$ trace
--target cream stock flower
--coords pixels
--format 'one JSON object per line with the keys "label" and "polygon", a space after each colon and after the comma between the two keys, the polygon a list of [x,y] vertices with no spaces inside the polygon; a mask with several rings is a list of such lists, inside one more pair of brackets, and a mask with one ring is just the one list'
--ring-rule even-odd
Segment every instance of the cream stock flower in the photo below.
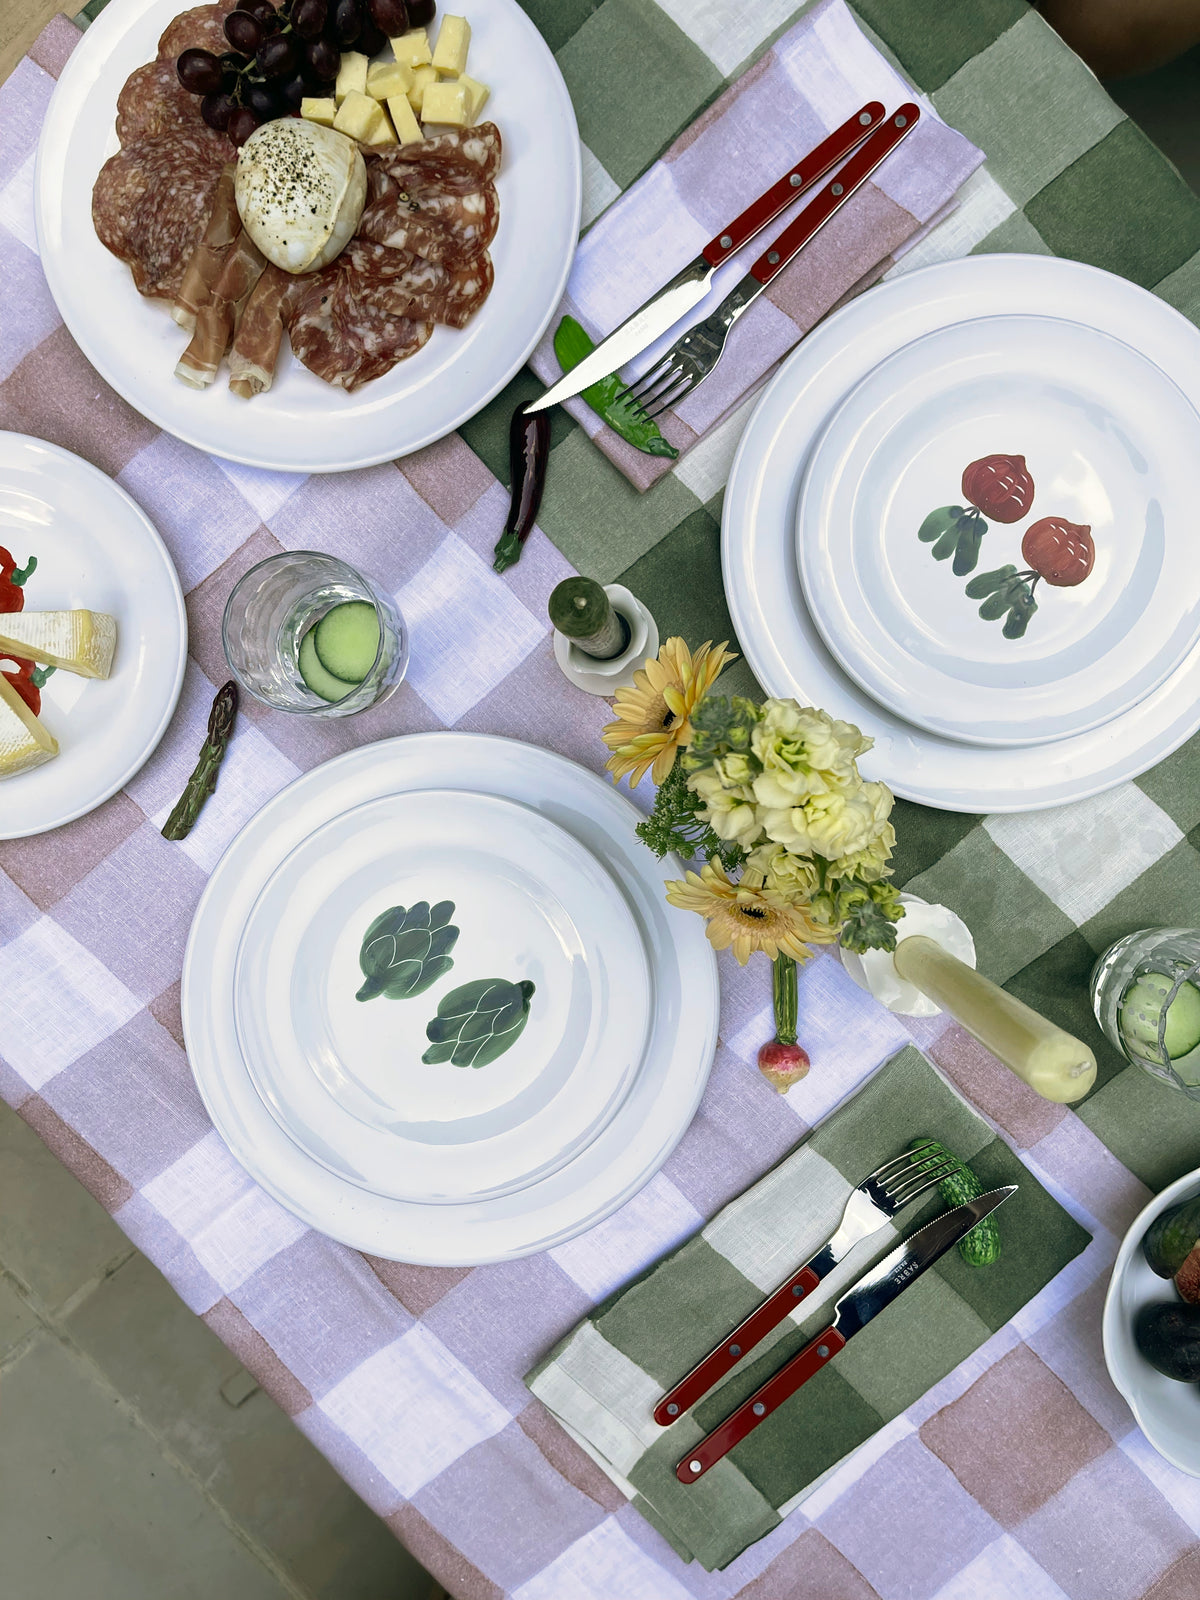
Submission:
{"label": "cream stock flower", "polygon": [[781,844],[766,843],[760,845],[749,854],[744,865],[741,882],[752,887],[762,887],[787,896],[792,903],[807,903],[818,887],[819,875],[816,866],[810,859],[793,855]]}
{"label": "cream stock flower", "polygon": [[891,794],[882,783],[862,783],[858,790],[842,791],[834,790],[810,796],[801,803],[785,807],[763,807],[760,813],[767,837],[799,855],[817,855],[829,860],[837,860],[868,849],[881,835],[893,802]]}
{"label": "cream stock flower", "polygon": [[856,783],[855,759],[873,745],[854,725],[834,719],[815,707],[803,707],[793,700],[770,699],[764,703],[762,718],[751,733],[751,750],[763,769],[754,782],[755,797],[763,807],[780,810],[802,804],[807,798]]}

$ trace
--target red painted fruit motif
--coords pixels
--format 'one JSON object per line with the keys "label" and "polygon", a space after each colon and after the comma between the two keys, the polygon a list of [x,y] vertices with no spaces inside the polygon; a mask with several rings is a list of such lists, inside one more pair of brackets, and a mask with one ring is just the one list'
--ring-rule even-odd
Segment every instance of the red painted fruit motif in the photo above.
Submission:
{"label": "red painted fruit motif", "polygon": [[1034,482],[1026,467],[1025,458],[1019,455],[993,454],[972,462],[964,471],[961,485],[964,498],[992,521],[1008,524],[1020,520],[1031,508],[1035,491]]}
{"label": "red painted fruit motif", "polygon": [[1033,523],[1024,534],[1021,548],[1023,557],[1031,569],[1042,577],[1048,585],[1058,587],[1073,587],[1083,582],[1090,574],[1094,565],[1095,549],[1089,526],[1073,524],[1063,517],[1050,516]]}

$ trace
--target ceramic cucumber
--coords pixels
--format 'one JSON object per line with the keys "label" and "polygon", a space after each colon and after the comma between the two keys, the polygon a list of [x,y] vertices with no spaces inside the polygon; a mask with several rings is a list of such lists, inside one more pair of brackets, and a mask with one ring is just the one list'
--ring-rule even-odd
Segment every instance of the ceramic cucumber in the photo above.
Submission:
{"label": "ceramic cucumber", "polygon": [[326,672],[347,683],[358,684],[367,676],[374,664],[379,647],[380,633],[379,619],[374,605],[364,601],[351,601],[334,606],[311,630],[316,656]]}
{"label": "ceramic cucumber", "polygon": [[[998,1260],[1001,1248],[1000,1236],[994,1215],[989,1213],[957,1244],[964,1261],[973,1266],[987,1266]],[[981,1184],[968,1166],[962,1164],[956,1172],[938,1184],[939,1194],[950,1208],[972,1201],[984,1192]],[[911,1142],[910,1150],[922,1145],[929,1146],[922,1154],[922,1162],[932,1162],[940,1158],[954,1160],[959,1159],[937,1141],[921,1138]]]}

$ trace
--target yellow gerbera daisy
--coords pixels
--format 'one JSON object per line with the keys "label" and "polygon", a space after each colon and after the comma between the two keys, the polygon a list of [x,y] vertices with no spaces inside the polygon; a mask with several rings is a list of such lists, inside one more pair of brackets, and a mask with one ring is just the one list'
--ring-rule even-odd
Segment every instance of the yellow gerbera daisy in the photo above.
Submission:
{"label": "yellow gerbera daisy", "polygon": [[662,645],[657,658],[649,658],[634,676],[634,686],[616,690],[614,709],[617,720],[603,728],[602,738],[613,753],[606,764],[616,782],[627,775],[633,788],[650,768],[655,784],[661,784],[671,771],[678,748],[690,742],[692,732],[690,717],[698,703],[710,689],[724,666],[737,657],[722,644],[715,647],[708,641],[693,654],[681,637],[670,638]]}
{"label": "yellow gerbera daisy", "polygon": [[789,902],[785,894],[762,888],[747,888],[732,882],[719,862],[708,862],[698,874],[687,870],[685,881],[673,881],[666,884],[668,902],[678,907],[695,911],[706,919],[706,935],[716,950],[731,948],[738,962],[744,966],[753,952],[761,951],[773,960],[780,952],[802,962],[811,954],[809,945],[831,943],[836,934],[815,924],[805,908]]}

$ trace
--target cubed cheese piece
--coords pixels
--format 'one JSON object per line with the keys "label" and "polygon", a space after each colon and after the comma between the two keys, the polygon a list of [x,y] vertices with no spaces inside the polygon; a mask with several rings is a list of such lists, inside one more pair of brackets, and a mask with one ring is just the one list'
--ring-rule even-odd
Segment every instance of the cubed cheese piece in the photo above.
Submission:
{"label": "cubed cheese piece", "polygon": [[337,106],[335,98],[317,98],[303,97],[301,104],[301,119],[312,121],[327,127],[333,127]]}
{"label": "cubed cheese piece", "polygon": [[10,777],[40,765],[58,754],[58,743],[29,708],[4,676],[0,673],[0,778]]}
{"label": "cubed cheese piece", "polygon": [[369,66],[366,84],[366,93],[378,101],[384,101],[396,96],[406,95],[413,85],[413,68],[402,62],[374,62]]}
{"label": "cubed cheese piece", "polygon": [[352,92],[365,93],[369,64],[369,58],[361,52],[343,51],[341,55],[341,64],[335,84],[335,99],[339,107]]}
{"label": "cubed cheese piece", "polygon": [[432,58],[426,28],[411,30],[403,35],[390,40],[396,60],[415,69],[431,62]]}
{"label": "cubed cheese piece", "polygon": [[39,612],[24,611],[0,616],[0,653],[30,660],[91,678],[105,678],[109,676],[116,637],[116,621],[110,615],[83,610]]}
{"label": "cubed cheese piece", "polygon": [[361,143],[369,145],[377,142],[385,114],[379,103],[362,92],[352,89],[342,102],[334,119],[334,128]]}
{"label": "cubed cheese piece", "polygon": [[432,59],[433,66],[441,73],[457,76],[465,71],[471,34],[470,25],[464,17],[448,15],[443,17]]}
{"label": "cubed cheese piece", "polygon": [[456,81],[468,90],[468,123],[473,126],[478,122],[480,113],[491,93],[489,87],[463,73]]}
{"label": "cubed cheese piece", "polygon": [[390,97],[386,102],[398,140],[401,146],[423,141],[424,135],[408,99],[404,96]]}
{"label": "cubed cheese piece", "polygon": [[412,86],[408,92],[409,103],[415,113],[420,116],[423,106],[423,99],[426,88],[430,85],[439,82],[437,70],[430,65],[421,65],[414,70]]}
{"label": "cubed cheese piece", "polygon": [[459,81],[448,81],[429,85],[424,94],[422,113],[422,121],[426,124],[436,123],[463,126],[471,125],[468,114],[469,92]]}
{"label": "cubed cheese piece", "polygon": [[365,142],[371,147],[390,146],[396,146],[398,140],[384,102],[375,102],[379,107],[381,115],[379,124],[372,134]]}

